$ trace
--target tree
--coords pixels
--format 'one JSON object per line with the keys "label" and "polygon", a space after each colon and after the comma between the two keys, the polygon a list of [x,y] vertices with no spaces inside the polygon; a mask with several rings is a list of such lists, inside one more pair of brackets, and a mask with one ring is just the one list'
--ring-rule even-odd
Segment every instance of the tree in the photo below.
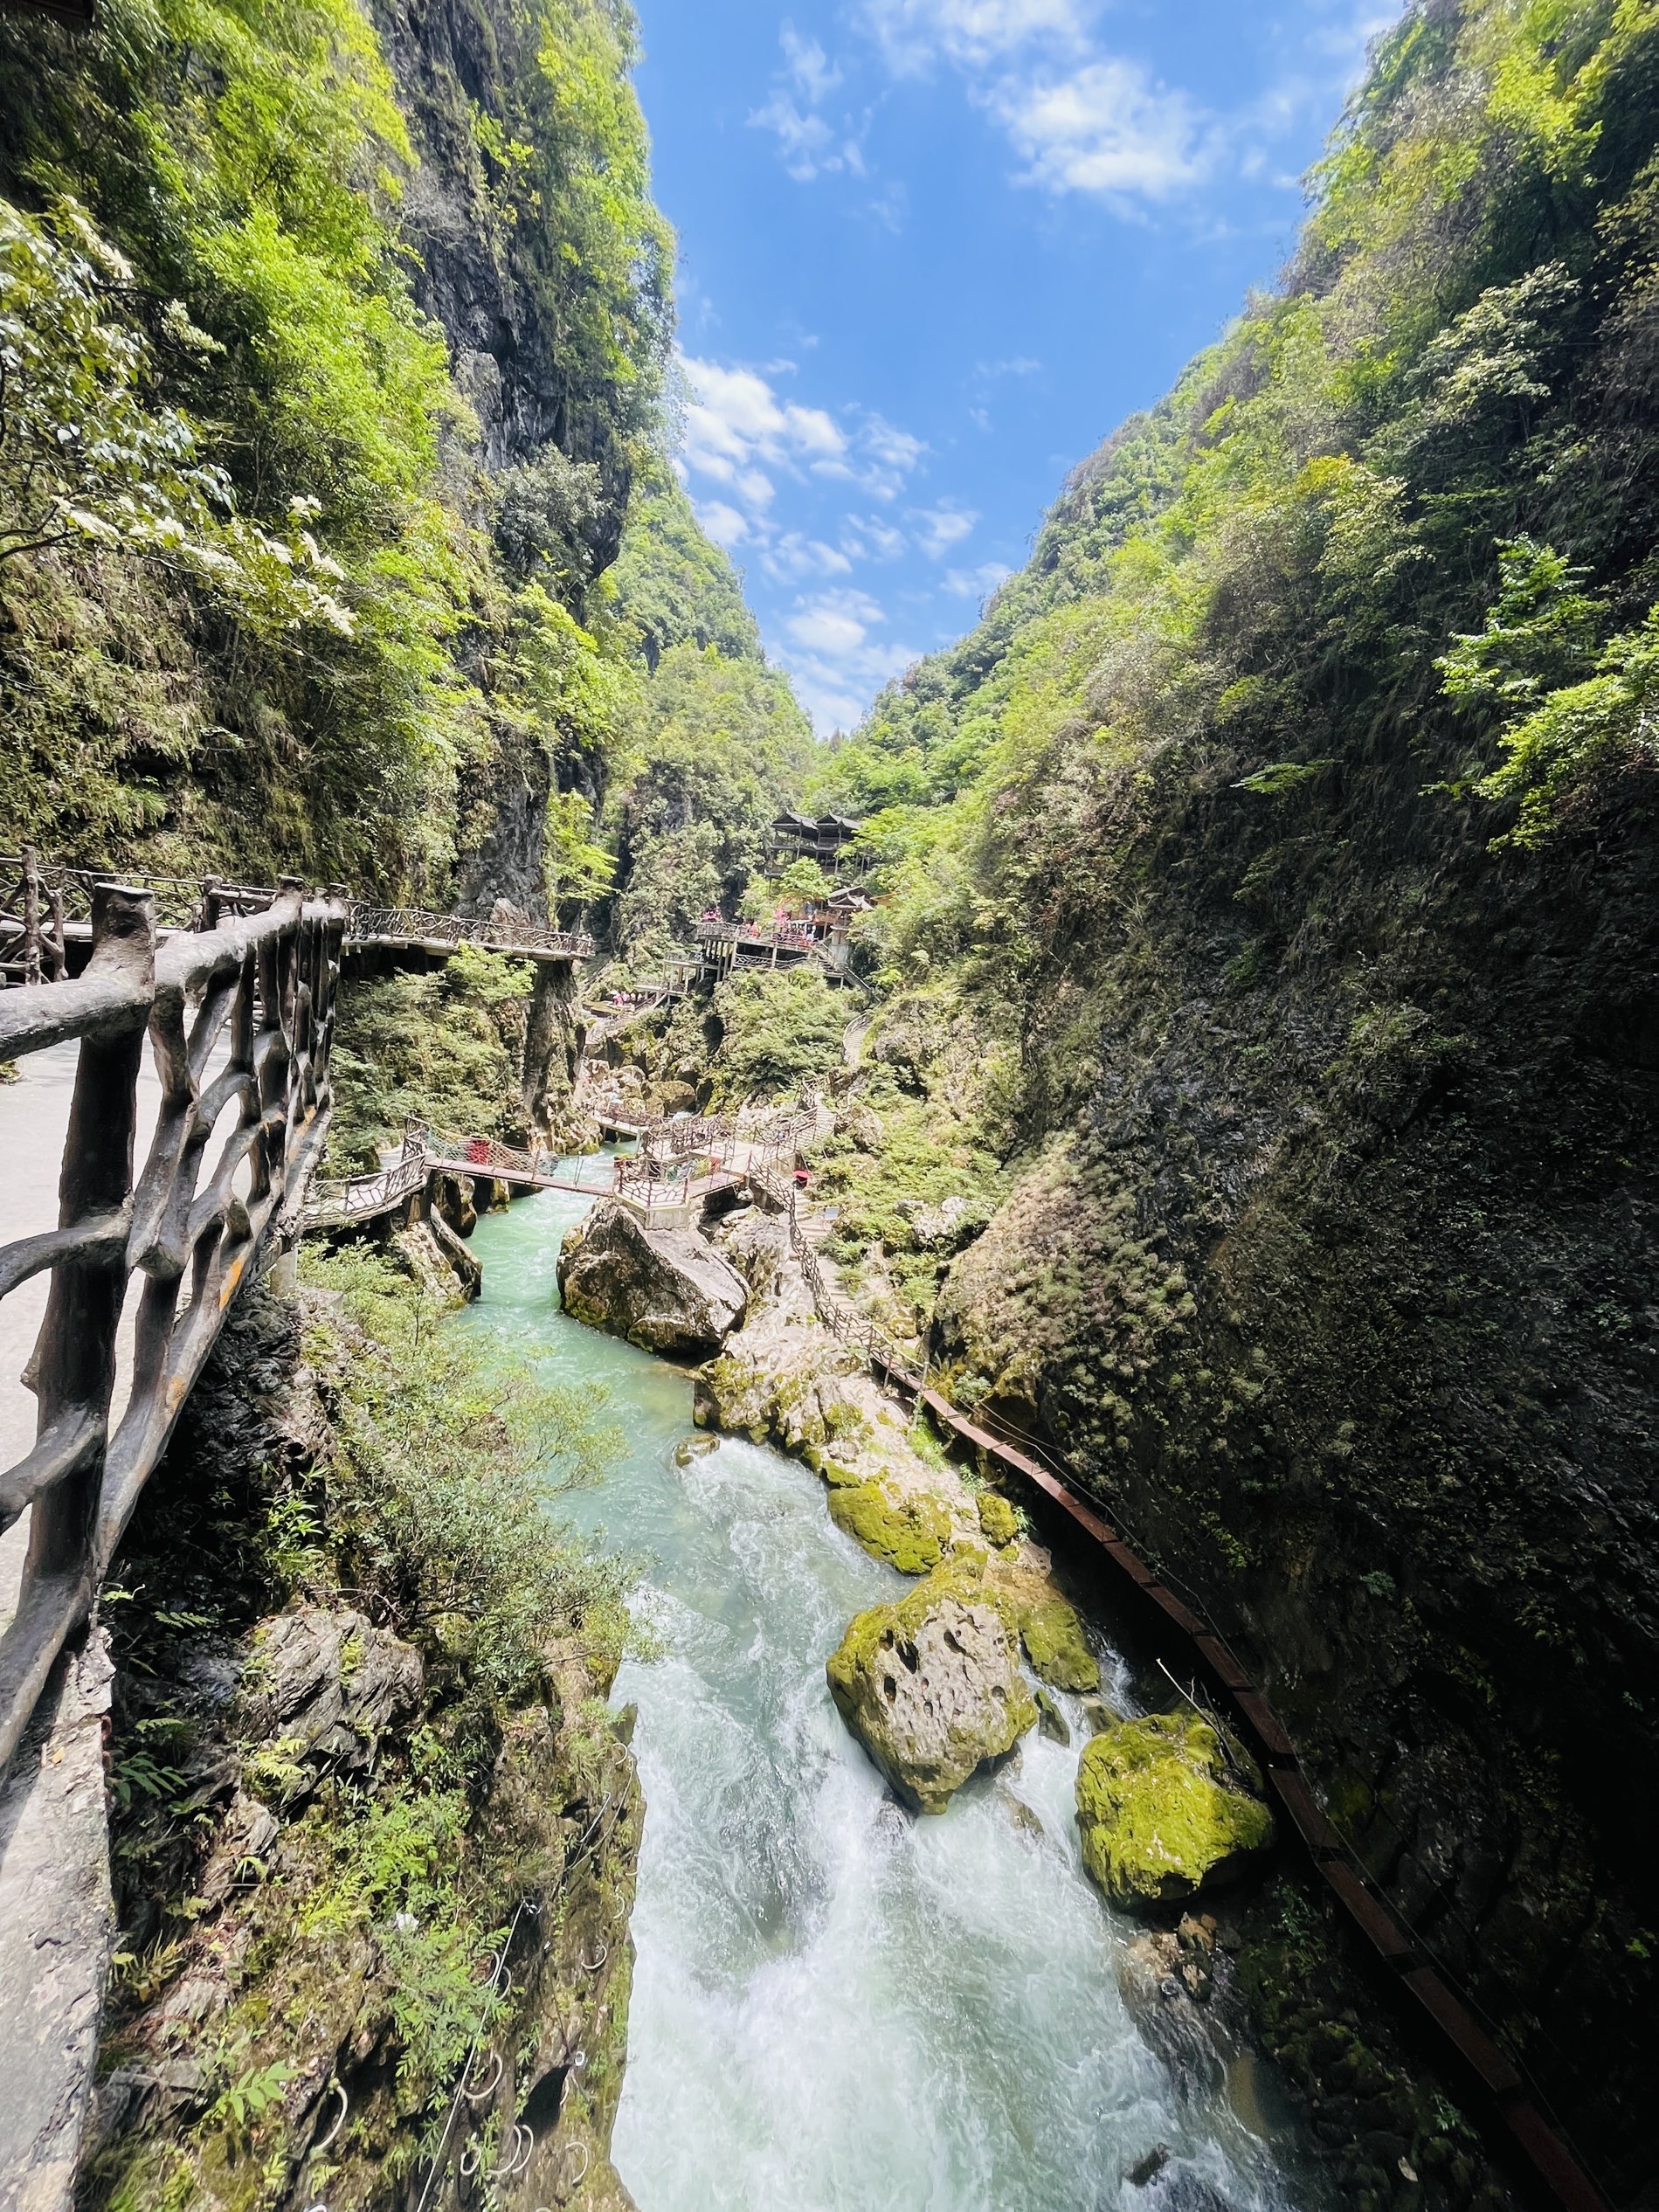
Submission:
{"label": "tree", "polygon": [[[179,409],[147,402],[152,350],[143,334],[116,317],[114,295],[131,283],[132,270],[73,199],[63,199],[46,225],[0,200],[0,563],[81,542],[108,547],[185,571],[273,627],[318,622],[349,637],[353,619],[330,587],[343,574],[305,528],[317,504],[301,494],[289,500],[290,531],[281,539],[238,517],[225,472],[200,457],[197,427]],[[199,351],[212,345],[174,302],[163,317],[170,342]]]}

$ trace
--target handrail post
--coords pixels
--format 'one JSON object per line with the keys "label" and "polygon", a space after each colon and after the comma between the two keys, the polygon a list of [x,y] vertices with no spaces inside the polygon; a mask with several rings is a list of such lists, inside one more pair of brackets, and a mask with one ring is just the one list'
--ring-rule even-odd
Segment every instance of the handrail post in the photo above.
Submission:
{"label": "handrail post", "polygon": [[43,981],[40,937],[40,879],[38,850],[32,844],[23,846],[21,871],[24,898],[24,981],[26,985],[38,985]]}

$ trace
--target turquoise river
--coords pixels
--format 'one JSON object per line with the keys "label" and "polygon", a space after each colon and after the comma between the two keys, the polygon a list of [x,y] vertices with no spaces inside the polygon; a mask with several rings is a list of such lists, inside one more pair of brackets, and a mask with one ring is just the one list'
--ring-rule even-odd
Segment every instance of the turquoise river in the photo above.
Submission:
{"label": "turquoise river", "polygon": [[[823,1667],[853,1613],[902,1586],[831,1524],[821,1486],[804,1465],[731,1437],[682,1469],[674,1450],[693,1431],[688,1375],[561,1313],[555,1269],[560,1241],[587,1201],[547,1192],[480,1221],[473,1241],[484,1267],[483,1299],[454,1325],[486,1331],[501,1354],[550,1379],[605,1385],[626,1451],[601,1486],[560,1502],[566,1517],[646,1565],[636,1608],[655,1630],[660,1656],[626,1663],[614,1697],[639,1707],[635,1742],[647,1808],[632,1932],[638,1963],[613,2161],[642,2212],[1314,2212],[1295,2135],[1262,2119],[1263,2085],[1248,2054],[1199,2037],[1155,2052],[1121,1995],[1116,1962],[1137,1931],[1109,1913],[1081,1870],[1072,1815],[1075,1752],[1033,1733],[1003,1773],[971,1783],[941,1818],[913,1819],[899,1808],[835,1713]],[[1137,1709],[1125,1662],[1101,1647],[1113,1702]],[[1131,2178],[1159,2146],[1169,2154],[1151,2179]]]}

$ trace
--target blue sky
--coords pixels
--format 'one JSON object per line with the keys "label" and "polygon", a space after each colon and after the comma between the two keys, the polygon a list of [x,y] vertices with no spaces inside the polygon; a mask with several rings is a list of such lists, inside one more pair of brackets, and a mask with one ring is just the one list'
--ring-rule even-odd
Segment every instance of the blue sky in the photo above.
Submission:
{"label": "blue sky", "polygon": [[1282,0],[1269,9],[1188,0],[796,0],[781,13],[760,0],[637,0],[646,52],[637,81],[653,136],[656,197],[679,232],[685,479],[704,522],[742,566],[771,655],[789,669],[820,734],[854,724],[887,678],[971,626],[985,591],[1026,557],[1032,535],[1068,470],[1130,411],[1151,401],[1287,258],[1303,209],[1302,181],[1363,65],[1365,44],[1395,12],[1389,0]]}

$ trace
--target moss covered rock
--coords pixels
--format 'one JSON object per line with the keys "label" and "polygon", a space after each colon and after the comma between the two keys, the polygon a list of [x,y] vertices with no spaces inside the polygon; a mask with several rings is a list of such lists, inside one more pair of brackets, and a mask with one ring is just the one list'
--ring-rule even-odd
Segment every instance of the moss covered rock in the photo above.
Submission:
{"label": "moss covered rock", "polygon": [[926,1575],[939,1566],[950,1545],[952,1531],[950,1518],[942,1503],[924,1494],[905,1491],[881,1481],[832,1484],[828,1505],[833,1521],[873,1555],[908,1574]]}
{"label": "moss covered rock", "polygon": [[1083,1752],[1076,1782],[1077,1815],[1086,1869],[1113,1904],[1134,1911],[1175,1903],[1236,1878],[1274,1840],[1273,1818],[1257,1794],[1261,1777],[1241,1753],[1228,1757],[1218,1732],[1197,1714],[1174,1713],[1121,1722],[1094,1738]]}
{"label": "moss covered rock", "polygon": [[970,1554],[949,1561],[895,1603],[870,1608],[856,1617],[826,1668],[832,1693],[845,1721],[905,1802],[920,1812],[941,1812],[957,1789],[984,1764],[1004,1756],[1038,1720],[1037,1709],[1019,1668],[1016,1640],[1001,1607],[985,1584],[984,1559]]}
{"label": "moss covered rock", "polygon": [[1047,1684],[1083,1695],[1099,1689],[1101,1679],[1099,1664],[1088,1646],[1077,1613],[1064,1599],[1055,1598],[1024,1609],[1019,1622],[1027,1656],[1035,1672]]}
{"label": "moss covered rock", "polygon": [[978,1512],[981,1531],[991,1545],[999,1549],[1013,1542],[1018,1535],[1018,1524],[1013,1510],[1006,1498],[996,1491],[985,1491],[978,1498]]}

